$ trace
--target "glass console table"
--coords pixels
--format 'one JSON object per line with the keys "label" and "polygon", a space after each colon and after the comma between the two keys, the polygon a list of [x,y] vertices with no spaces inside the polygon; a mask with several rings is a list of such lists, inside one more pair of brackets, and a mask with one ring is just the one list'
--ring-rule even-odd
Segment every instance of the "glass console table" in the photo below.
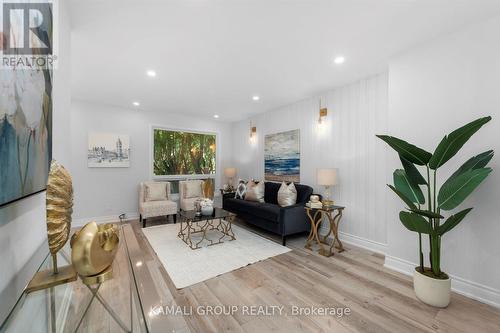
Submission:
{"label": "glass console table", "polygon": [[[103,283],[99,289],[99,296],[94,298],[90,289],[80,280],[27,294],[24,291],[0,329],[0,333],[41,332],[39,333],[80,332],[149,332],[141,304],[136,282],[123,231],[121,231],[119,249],[113,264],[113,278]],[[69,265],[71,249],[68,241],[64,248],[58,252],[58,260],[59,266]],[[51,258],[48,253],[38,270],[51,269]]]}

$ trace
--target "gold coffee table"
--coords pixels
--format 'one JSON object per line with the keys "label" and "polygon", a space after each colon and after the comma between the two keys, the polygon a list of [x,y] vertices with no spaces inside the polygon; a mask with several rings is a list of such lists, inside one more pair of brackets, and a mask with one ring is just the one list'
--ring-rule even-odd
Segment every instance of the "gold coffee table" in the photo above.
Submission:
{"label": "gold coffee table", "polygon": [[[220,208],[214,208],[214,212],[210,215],[203,215],[197,216],[195,210],[187,211],[181,211],[180,214],[181,219],[180,228],[178,235],[192,250],[200,249],[203,242],[208,243],[207,246],[210,246],[223,243],[225,238],[231,241],[236,239],[232,229],[232,223],[236,215]],[[214,231],[214,230],[219,232],[216,239],[207,237],[207,231]],[[192,235],[201,234],[201,239],[194,241]]]}
{"label": "gold coffee table", "polygon": [[[305,207],[307,215],[311,224],[311,230],[306,243],[305,248],[312,250],[311,243],[316,242],[319,246],[318,254],[328,257],[334,255],[334,246],[340,252],[344,251],[343,246],[338,236],[338,228],[340,220],[342,217],[342,213],[345,207],[339,206],[334,206],[330,207],[325,207],[317,209],[315,208]],[[320,235],[318,229],[320,226],[324,215],[329,219],[329,232],[325,235]],[[332,241],[330,245],[328,242],[328,237],[332,235]],[[324,244],[329,247],[325,249]],[[336,246],[335,243],[339,243]]]}

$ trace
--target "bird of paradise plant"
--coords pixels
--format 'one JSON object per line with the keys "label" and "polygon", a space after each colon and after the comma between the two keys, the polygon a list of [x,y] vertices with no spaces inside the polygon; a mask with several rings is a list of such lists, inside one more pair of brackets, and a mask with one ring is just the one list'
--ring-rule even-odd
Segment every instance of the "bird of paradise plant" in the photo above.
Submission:
{"label": "bird of paradise plant", "polygon": [[[490,173],[492,169],[486,166],[492,158],[494,153],[491,149],[469,159],[452,174],[442,185],[439,190],[437,176],[439,168],[456,155],[466,142],[485,124],[492,119],[488,116],[473,121],[457,129],[444,137],[432,154],[414,145],[395,137],[384,135],[377,135],[398,153],[403,169],[398,169],[393,172],[394,185],[388,185],[403,201],[407,206],[407,211],[401,211],[398,218],[408,230],[419,233],[419,264],[418,271],[427,276],[438,279],[448,279],[447,275],[441,271],[441,239],[443,235],[451,230],[461,222],[473,208],[468,208],[460,211],[448,217],[443,223],[442,211],[449,211],[455,209],[469,196]],[[431,269],[425,269],[422,248],[422,234],[429,236],[430,250],[429,258]],[[423,166],[426,177],[422,176],[418,168]],[[422,190],[422,186],[426,191],[427,201]]]}

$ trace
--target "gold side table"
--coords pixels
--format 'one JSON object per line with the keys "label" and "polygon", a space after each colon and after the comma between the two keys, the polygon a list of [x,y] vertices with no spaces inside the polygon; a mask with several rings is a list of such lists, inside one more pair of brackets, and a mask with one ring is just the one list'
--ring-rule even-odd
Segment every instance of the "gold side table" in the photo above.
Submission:
{"label": "gold side table", "polygon": [[[318,254],[328,257],[334,255],[334,247],[337,248],[338,252],[343,252],[344,250],[343,246],[338,236],[338,228],[340,220],[341,220],[343,211],[345,207],[337,206],[318,208],[311,208],[306,206],[305,210],[311,224],[311,230],[305,246],[306,249],[312,250],[311,246],[315,241],[319,246]],[[318,230],[325,215],[328,219],[329,223],[329,231],[324,235],[320,235]],[[328,236],[332,236],[331,244],[328,243]],[[327,249],[324,245],[328,245]]]}

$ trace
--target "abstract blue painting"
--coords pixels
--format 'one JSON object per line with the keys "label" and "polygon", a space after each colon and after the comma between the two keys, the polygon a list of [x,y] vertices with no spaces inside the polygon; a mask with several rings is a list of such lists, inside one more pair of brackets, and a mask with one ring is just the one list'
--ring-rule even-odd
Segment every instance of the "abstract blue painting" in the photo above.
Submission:
{"label": "abstract blue painting", "polygon": [[299,130],[293,130],[274,134],[266,135],[264,145],[265,173],[265,180],[283,182],[281,181],[300,183],[300,134]]}
{"label": "abstract blue painting", "polygon": [[52,152],[52,79],[50,70],[22,69],[7,70],[3,69],[0,76],[0,206],[44,190],[46,186]]}

